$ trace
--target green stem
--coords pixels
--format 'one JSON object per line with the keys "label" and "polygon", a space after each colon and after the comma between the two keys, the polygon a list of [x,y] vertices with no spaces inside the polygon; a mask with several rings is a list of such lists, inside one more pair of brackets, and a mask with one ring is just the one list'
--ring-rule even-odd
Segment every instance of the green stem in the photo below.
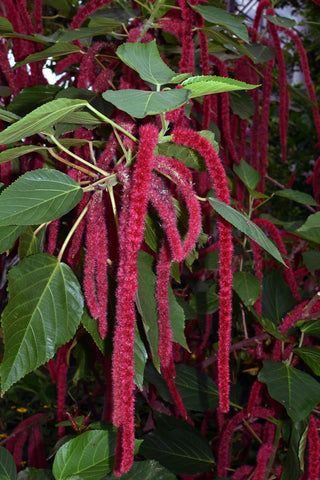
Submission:
{"label": "green stem", "polygon": [[72,163],[67,160],[64,159],[55,153],[52,148],[48,148],[49,153],[56,159],[61,162],[86,174],[95,178],[96,174],[82,167]]}
{"label": "green stem", "polygon": [[107,117],[97,110],[90,104],[88,103],[86,106],[93,112],[94,112],[96,116],[100,117],[105,123],[109,123],[112,127],[122,132],[136,143],[138,143],[138,139],[128,132],[125,129],[118,125]]}
{"label": "green stem", "polygon": [[112,186],[114,186],[117,182],[112,180],[117,179],[117,174],[112,174],[107,177],[109,178],[104,177],[89,185],[88,186],[83,188],[83,192],[88,192],[96,189],[95,188],[95,187],[101,184],[106,183],[106,188],[108,188],[110,187],[110,183],[112,183],[111,187]]}
{"label": "green stem", "polygon": [[277,425],[277,429],[276,431],[275,438],[273,446],[274,446],[274,450],[271,455],[269,459],[266,471],[264,475],[263,480],[267,480],[271,471],[275,458],[277,451],[277,450],[281,435],[282,423],[282,421],[279,421]]}
{"label": "green stem", "polygon": [[59,262],[61,262],[64,252],[71,238],[81,221],[84,217],[87,212],[90,202],[91,201],[89,201],[82,211],[72,227],[67,236],[62,246],[58,256],[57,258]]}
{"label": "green stem", "polygon": [[88,162],[77,155],[70,151],[65,147],[52,135],[48,136],[52,141],[54,143],[62,150],[72,157],[76,159],[80,162],[91,168],[106,177],[108,176],[108,173],[96,166]]}
{"label": "green stem", "polygon": [[158,12],[164,1],[165,0],[156,0],[156,2],[154,4],[154,8],[148,20],[146,20],[144,27],[139,36],[137,40],[137,42],[140,42],[143,38],[145,34],[153,25],[155,19],[158,13]]}

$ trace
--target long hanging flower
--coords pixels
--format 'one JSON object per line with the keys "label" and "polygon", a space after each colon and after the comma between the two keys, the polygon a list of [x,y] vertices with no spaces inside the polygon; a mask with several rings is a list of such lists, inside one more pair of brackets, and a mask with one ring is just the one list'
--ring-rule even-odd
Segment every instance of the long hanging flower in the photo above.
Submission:
{"label": "long hanging flower", "polygon": [[[220,248],[220,265],[219,269],[220,275],[220,294],[219,348],[218,365],[218,372],[220,399],[220,406],[223,412],[229,412],[229,384],[230,380],[229,367],[229,352],[231,341],[232,294],[232,273],[231,268],[233,247],[232,242],[231,229],[231,225],[222,218],[218,216],[218,221]],[[176,129],[173,133],[173,138],[176,143],[184,145],[194,149],[202,155],[205,161],[215,189],[217,199],[229,204],[230,199],[226,175],[220,159],[217,153],[209,141],[190,129]]]}
{"label": "long hanging flower", "polygon": [[115,474],[119,476],[130,469],[133,461],[134,445],[134,365],[133,361],[134,345],[135,313],[135,296],[137,289],[137,254],[143,239],[144,223],[147,206],[154,159],[154,150],[158,140],[158,130],[153,124],[147,124],[140,127],[140,143],[133,174],[129,203],[126,215],[126,225],[121,232],[119,250],[118,285],[116,295],[117,299],[115,332],[114,337],[113,368],[112,374],[113,384],[113,398],[114,404],[113,421],[119,428],[119,435],[115,466]]}

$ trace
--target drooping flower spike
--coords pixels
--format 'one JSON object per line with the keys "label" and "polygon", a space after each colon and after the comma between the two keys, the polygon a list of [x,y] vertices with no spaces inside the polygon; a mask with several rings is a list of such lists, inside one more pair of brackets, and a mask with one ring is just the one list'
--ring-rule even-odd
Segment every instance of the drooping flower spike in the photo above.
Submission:
{"label": "drooping flower spike", "polygon": [[128,208],[125,213],[126,219],[126,226],[122,221],[123,229],[120,228],[121,233],[119,249],[118,286],[116,294],[117,301],[116,314],[116,321],[114,337],[113,368],[112,374],[113,386],[113,401],[114,405],[113,418],[113,423],[120,428],[120,437],[118,443],[115,474],[119,476],[130,469],[133,461],[134,447],[134,363],[133,359],[134,347],[135,313],[135,296],[137,289],[137,261],[138,251],[143,240],[144,224],[147,207],[154,160],[154,150],[158,140],[158,130],[153,124],[145,124],[139,130],[140,138],[139,147],[134,167]]}
{"label": "drooping flower spike", "polygon": [[[231,268],[233,248],[231,230],[231,225],[222,218],[218,216],[218,221],[220,248],[219,282],[220,288],[219,341],[218,368],[218,374],[220,398],[220,406],[223,412],[229,412],[229,384],[230,380],[229,367],[229,352],[231,341],[232,294],[232,272]],[[177,144],[181,144],[189,147],[199,152],[203,157],[205,161],[215,189],[217,199],[229,204],[230,200],[226,174],[219,157],[217,153],[211,144],[207,139],[202,137],[196,132],[190,129],[175,129],[173,133],[173,139]]]}

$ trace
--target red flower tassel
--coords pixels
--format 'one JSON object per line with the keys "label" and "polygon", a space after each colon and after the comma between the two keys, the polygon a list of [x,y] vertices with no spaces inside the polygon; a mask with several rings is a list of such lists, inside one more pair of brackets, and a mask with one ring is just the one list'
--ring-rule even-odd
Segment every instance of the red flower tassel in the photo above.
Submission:
{"label": "red flower tassel", "polygon": [[140,139],[139,148],[133,174],[129,205],[125,214],[127,222],[126,227],[121,229],[120,244],[119,248],[120,252],[118,275],[116,318],[114,338],[113,367],[112,375],[113,383],[113,399],[114,403],[113,420],[114,424],[121,428],[121,447],[117,451],[115,474],[119,476],[130,469],[133,461],[134,447],[134,365],[133,361],[134,345],[135,313],[135,296],[137,289],[137,254],[143,239],[144,223],[147,206],[154,159],[154,150],[158,140],[158,130],[151,124],[147,124],[140,127]]}
{"label": "red flower tassel", "polygon": [[[233,247],[232,242],[231,229],[231,225],[222,218],[218,217],[220,252],[220,266],[219,270],[220,274],[220,307],[219,340],[218,375],[219,382],[220,404],[221,409],[225,413],[229,411],[229,384],[230,380],[229,367],[229,352],[231,341],[232,294],[232,272],[231,268]],[[203,156],[215,188],[217,199],[229,204],[230,200],[226,174],[217,153],[211,144],[207,139],[202,137],[196,132],[189,129],[176,129],[173,133],[173,138],[176,143],[187,146],[196,150]]]}

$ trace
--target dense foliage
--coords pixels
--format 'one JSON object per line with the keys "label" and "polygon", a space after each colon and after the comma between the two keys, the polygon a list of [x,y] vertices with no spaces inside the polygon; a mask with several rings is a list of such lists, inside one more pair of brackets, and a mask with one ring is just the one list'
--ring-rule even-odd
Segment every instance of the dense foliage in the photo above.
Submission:
{"label": "dense foliage", "polygon": [[[0,145],[0,294],[1,322],[0,479],[58,480],[147,479],[319,480],[320,472],[320,392],[319,373],[320,302],[318,291],[320,264],[320,156],[320,116],[306,51],[294,21],[277,15],[269,0],[260,0],[252,24],[241,16],[229,13],[221,1],[173,0],[138,1],[2,0],[0,7]],[[304,84],[293,86],[289,81],[296,66],[303,72]],[[320,11],[316,0],[308,11]],[[315,33],[320,25],[311,23]]]}

